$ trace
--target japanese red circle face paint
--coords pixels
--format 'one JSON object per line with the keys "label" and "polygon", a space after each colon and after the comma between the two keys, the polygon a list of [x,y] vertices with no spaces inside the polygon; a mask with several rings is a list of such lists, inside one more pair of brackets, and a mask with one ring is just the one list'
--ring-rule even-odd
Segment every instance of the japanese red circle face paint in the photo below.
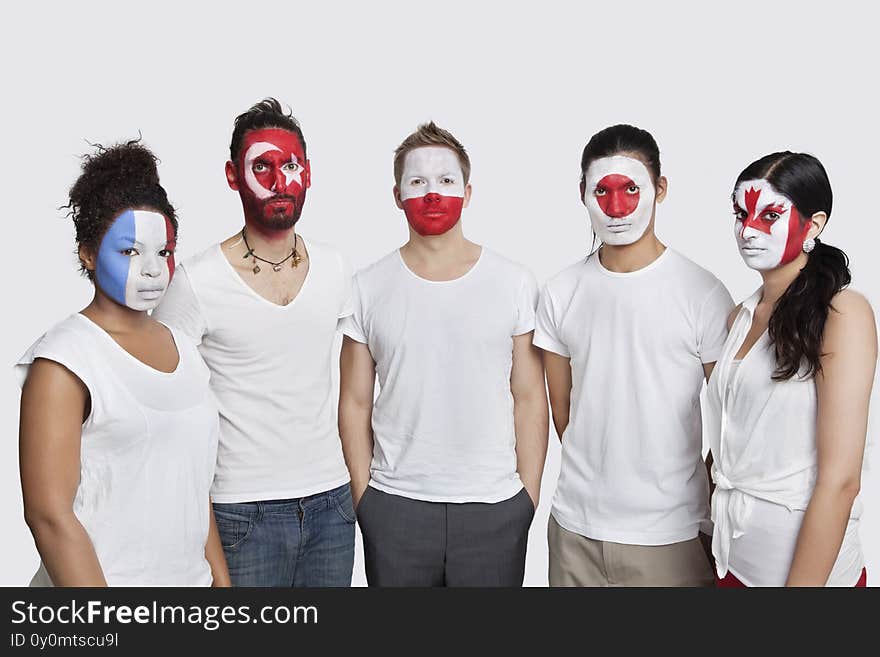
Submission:
{"label": "japanese red circle face paint", "polygon": [[399,193],[408,223],[420,235],[426,236],[443,234],[451,228],[460,220],[465,191],[465,185],[461,168],[457,155],[452,149],[441,146],[427,146],[414,149],[407,154],[399,187]]}
{"label": "japanese red circle face paint", "polygon": [[637,159],[618,155],[596,159],[590,165],[584,175],[584,202],[588,210],[593,230],[603,243],[614,245],[632,244],[642,237],[651,221],[656,193],[647,167]]}
{"label": "japanese red circle face paint", "polygon": [[165,216],[154,211],[136,210],[126,210],[115,219],[103,237],[97,255],[95,274],[96,283],[108,296],[118,303],[134,310],[145,311],[157,306],[169,284],[174,272],[174,252],[176,241],[173,226]]}
{"label": "japanese red circle face paint", "polygon": [[271,230],[285,230],[293,227],[301,214],[310,180],[309,165],[305,158],[304,149],[297,135],[284,129],[268,128],[248,132],[243,141],[238,163],[239,191],[244,209],[246,222]]}
{"label": "japanese red circle face paint", "polygon": [[768,181],[762,179],[741,182],[736,188],[733,197],[735,235],[740,254],[747,266],[760,271],[766,271],[786,264],[797,258],[810,227],[809,222],[804,222],[791,200],[777,191]]}

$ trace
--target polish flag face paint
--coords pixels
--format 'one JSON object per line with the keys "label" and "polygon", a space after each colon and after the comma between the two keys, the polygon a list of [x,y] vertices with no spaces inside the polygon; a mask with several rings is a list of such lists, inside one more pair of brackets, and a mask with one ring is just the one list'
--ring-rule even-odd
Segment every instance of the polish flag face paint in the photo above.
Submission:
{"label": "polish flag face paint", "polygon": [[239,189],[248,223],[255,223],[268,229],[279,230],[291,228],[300,217],[310,181],[310,172],[302,144],[296,134],[283,129],[269,128],[248,132],[244,138],[237,166],[240,178]]}
{"label": "polish flag face paint", "polygon": [[452,228],[460,219],[465,193],[465,185],[460,163],[456,154],[452,149],[441,146],[424,146],[412,150],[406,156],[399,188],[399,192],[408,223],[420,235],[426,236],[442,234]]}
{"label": "polish flag face paint", "polygon": [[762,179],[741,182],[736,188],[733,199],[735,220],[735,235],[740,254],[747,266],[760,271],[770,270],[788,263],[795,259],[800,252],[810,226],[809,222],[804,222],[791,200],[777,191],[768,181]]}
{"label": "polish flag face paint", "polygon": [[175,265],[173,253],[176,245],[173,227],[168,219],[158,212],[143,210],[126,210],[116,218],[102,239],[97,256],[95,275],[97,284],[113,300],[134,310],[145,311],[156,307],[168,286],[173,275]]}
{"label": "polish flag face paint", "polygon": [[642,237],[651,221],[656,193],[649,171],[641,161],[624,156],[617,155],[597,159],[590,164],[584,176],[584,202],[588,210],[593,230],[603,243],[613,245],[623,245],[632,244]]}

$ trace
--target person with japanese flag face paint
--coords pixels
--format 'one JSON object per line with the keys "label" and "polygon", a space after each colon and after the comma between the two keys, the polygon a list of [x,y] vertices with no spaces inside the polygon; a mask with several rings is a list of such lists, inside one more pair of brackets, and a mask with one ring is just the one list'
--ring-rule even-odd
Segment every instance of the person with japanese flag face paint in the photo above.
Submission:
{"label": "person with japanese flag face paint", "polygon": [[336,404],[331,372],[338,321],[351,313],[351,268],[335,248],[306,238],[297,230],[303,218],[312,174],[303,132],[297,120],[275,98],[267,98],[236,117],[225,172],[225,184],[238,195],[242,211],[242,229],[182,263],[168,292],[154,315],[186,332],[195,340],[212,374],[211,383],[220,408],[220,440],[212,499],[233,586],[350,586],[354,562],[355,524],[349,481],[333,410]]}
{"label": "person with japanese flag face paint", "polygon": [[[536,508],[547,445],[548,413],[539,353],[531,344],[537,286],[530,271],[465,238],[461,218],[471,199],[470,159],[460,141],[431,121],[410,134],[395,151],[393,195],[409,226],[408,243],[355,275],[352,316],[343,322],[339,411],[339,426],[364,543],[367,583],[379,586],[521,586],[523,581],[528,530]],[[381,389],[374,405],[374,388],[377,375]]]}
{"label": "person with japanese flag face paint", "polygon": [[229,577],[209,498],[217,449],[220,417],[208,386],[209,373],[196,347],[186,335],[149,317],[173,278],[178,224],[173,207],[159,181],[155,155],[135,140],[107,148],[85,158],[82,174],[71,189],[69,207],[74,222],[81,268],[94,285],[94,297],[88,307],[59,323],[35,342],[14,367],[22,387],[20,450],[25,515],[41,557],[41,566],[31,583],[37,586],[229,586]]}
{"label": "person with japanese flag face paint", "polygon": [[724,319],[734,304],[723,284],[712,274],[661,242],[653,231],[658,207],[667,194],[668,180],[661,174],[659,147],[646,130],[621,123],[596,133],[582,151],[579,195],[600,248],[553,277],[542,290],[538,306],[534,342],[543,352],[554,426],[562,443],[561,470],[548,524],[550,586],[710,586],[713,581],[707,550],[709,538],[707,469],[701,458],[702,445],[699,394],[726,336]]}
{"label": "person with japanese flag face paint", "polygon": [[866,586],[867,575],[858,533],[861,504],[858,496],[865,445],[869,402],[877,359],[876,325],[871,307],[863,296],[848,288],[851,278],[845,253],[819,240],[832,211],[832,189],[823,164],[812,155],[785,151],[764,156],[746,167],[738,177],[732,193],[735,240],[745,265],[759,272],[764,283],[728,316],[729,334],[707,387],[709,441],[714,489],[712,498],[713,548],[718,586]]}

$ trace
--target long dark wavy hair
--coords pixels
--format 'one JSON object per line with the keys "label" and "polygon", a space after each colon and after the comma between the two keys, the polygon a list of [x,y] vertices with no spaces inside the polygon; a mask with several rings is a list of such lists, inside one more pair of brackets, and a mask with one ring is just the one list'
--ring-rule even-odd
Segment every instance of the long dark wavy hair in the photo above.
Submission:
{"label": "long dark wavy hair", "polygon": [[[851,282],[848,257],[841,249],[821,242],[817,237],[815,248],[809,255],[806,264],[776,303],[769,320],[768,333],[774,346],[777,367],[771,378],[778,381],[790,379],[801,371],[802,364],[806,368],[802,375],[807,379],[821,372],[821,345],[826,321],[834,296]],[[833,198],[830,182],[825,169],[819,160],[812,155],[785,151],[764,156],[744,169],[737,179],[735,187],[744,181],[752,179],[765,179],[779,192],[791,200],[804,222],[809,221],[814,213],[823,212],[830,218]]]}

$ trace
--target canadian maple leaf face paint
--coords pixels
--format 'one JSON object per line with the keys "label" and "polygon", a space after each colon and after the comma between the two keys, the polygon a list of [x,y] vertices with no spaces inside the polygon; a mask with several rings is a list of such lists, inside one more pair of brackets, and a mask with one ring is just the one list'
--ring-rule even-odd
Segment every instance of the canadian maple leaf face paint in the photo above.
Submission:
{"label": "canadian maple leaf face paint", "polygon": [[173,256],[176,242],[173,225],[165,216],[157,212],[142,210],[126,210],[116,218],[102,239],[97,256],[95,274],[96,282],[105,293],[116,302],[134,310],[145,311],[156,307],[168,286],[173,275],[175,264]]}
{"label": "canadian maple leaf face paint", "polygon": [[407,221],[418,234],[425,236],[442,234],[452,228],[460,219],[465,193],[465,185],[462,170],[456,153],[449,148],[441,146],[425,146],[414,149],[407,153],[399,187],[399,192]]}
{"label": "canadian maple leaf face paint", "polygon": [[588,210],[593,230],[603,243],[613,245],[623,245],[632,244],[642,237],[651,221],[656,193],[649,171],[641,161],[624,156],[616,155],[594,160],[587,169],[584,178],[584,202]]}
{"label": "canadian maple leaf face paint", "polygon": [[796,258],[800,252],[810,226],[809,222],[804,222],[791,200],[777,191],[767,180],[742,181],[736,188],[733,197],[735,221],[735,234],[740,254],[747,266],[760,271],[765,271],[787,264]]}
{"label": "canadian maple leaf face paint", "polygon": [[306,160],[303,147],[297,135],[289,131],[275,128],[248,131],[243,140],[238,162],[239,190],[244,209],[246,222],[274,230],[284,230],[293,227],[301,214],[310,180],[309,164]]}

